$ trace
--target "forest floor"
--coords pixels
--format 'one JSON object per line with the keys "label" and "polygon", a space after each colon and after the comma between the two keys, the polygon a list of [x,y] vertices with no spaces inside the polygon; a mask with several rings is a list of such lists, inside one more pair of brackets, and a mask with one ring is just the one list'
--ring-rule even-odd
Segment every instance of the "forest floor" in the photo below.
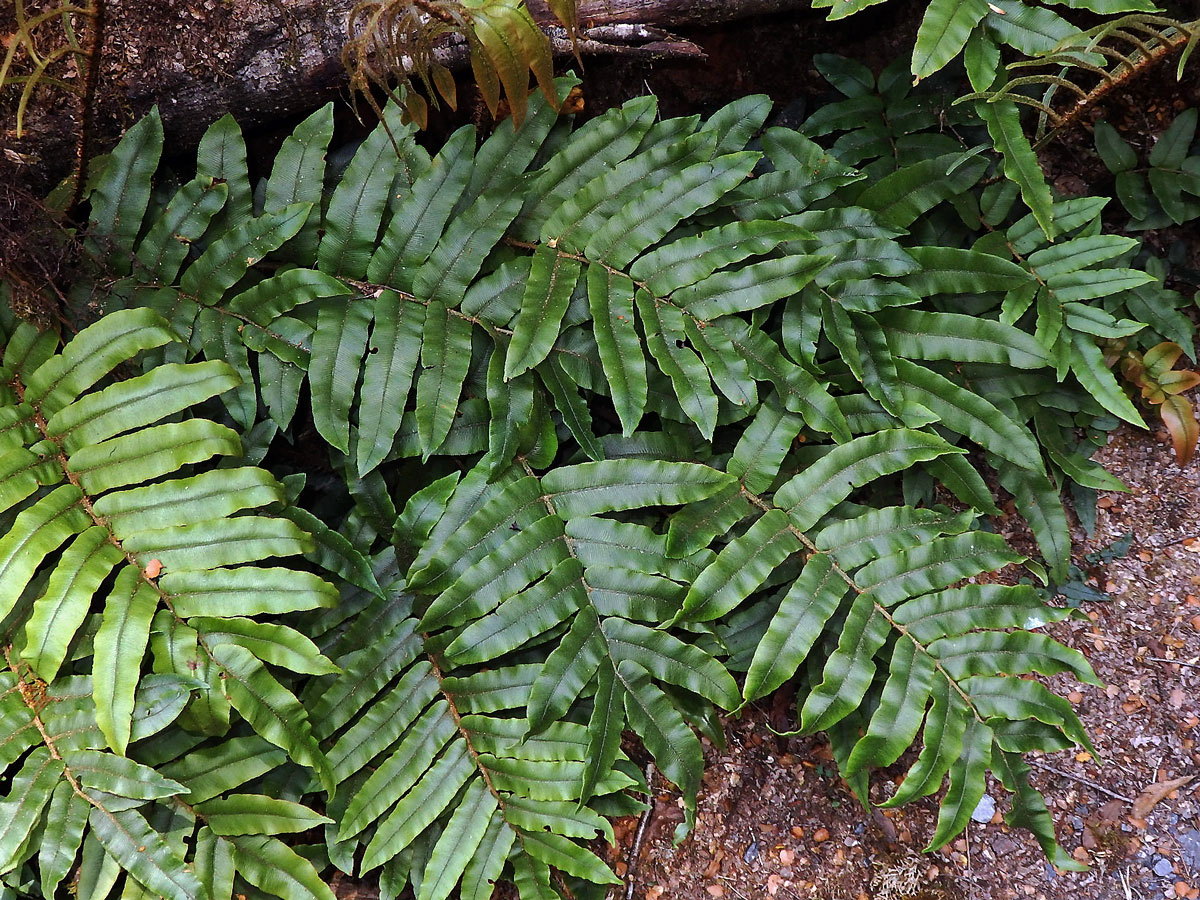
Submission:
{"label": "forest floor", "polygon": [[[1083,603],[1083,616],[1048,627],[1053,637],[1085,654],[1106,687],[1088,687],[1059,675],[1048,683],[1072,703],[1095,743],[1096,756],[1077,750],[1030,757],[1034,784],[1045,793],[1063,848],[1091,868],[1083,873],[1056,872],[1029,833],[1003,824],[1008,794],[993,780],[966,833],[939,852],[922,854],[937,817],[931,799],[899,809],[866,812],[839,778],[823,738],[780,738],[771,731],[795,727],[794,698],[781,691],[774,706],[759,707],[726,723],[726,748],[710,747],[696,830],[681,846],[671,847],[671,832],[682,816],[675,794],[661,783],[636,860],[631,855],[640,820],[623,819],[610,860],[621,874],[634,865],[632,898],[831,900],[938,898],[974,900],[1152,900],[1200,896],[1200,524],[1200,465],[1177,466],[1163,434],[1139,433],[1124,426],[1095,457],[1128,485],[1130,492],[1101,494],[1095,534],[1076,533],[1076,562],[1107,600]],[[872,799],[881,800],[890,769],[873,777]],[[1115,543],[1119,552],[1129,535],[1125,555],[1097,563]]]}

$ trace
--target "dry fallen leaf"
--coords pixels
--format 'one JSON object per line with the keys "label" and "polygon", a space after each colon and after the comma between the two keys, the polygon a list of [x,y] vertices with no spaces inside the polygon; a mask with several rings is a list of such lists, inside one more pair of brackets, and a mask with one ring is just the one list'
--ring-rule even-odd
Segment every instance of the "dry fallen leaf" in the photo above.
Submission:
{"label": "dry fallen leaf", "polygon": [[1134,817],[1144,819],[1156,805],[1172,791],[1185,785],[1196,776],[1182,776],[1175,779],[1150,785],[1136,798],[1132,809]]}
{"label": "dry fallen leaf", "polygon": [[720,872],[722,862],[724,858],[725,854],[723,849],[717,849],[716,853],[703,872],[704,877],[712,879]]}
{"label": "dry fallen leaf", "polygon": [[782,879],[778,874],[773,873],[768,876],[767,883],[767,891],[770,896],[776,896],[782,884]]}
{"label": "dry fallen leaf", "polygon": [[663,886],[656,884],[647,889],[646,896],[646,900],[659,900],[662,896],[665,890]]}

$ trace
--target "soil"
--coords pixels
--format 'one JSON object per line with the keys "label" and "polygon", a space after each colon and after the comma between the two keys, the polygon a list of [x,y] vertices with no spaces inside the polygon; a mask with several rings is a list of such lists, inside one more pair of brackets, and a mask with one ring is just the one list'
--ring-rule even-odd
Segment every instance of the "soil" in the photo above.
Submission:
{"label": "soil", "polygon": [[[1092,868],[1084,873],[1056,872],[1029,833],[1006,826],[1007,792],[992,780],[983,804],[994,803],[993,815],[981,808],[966,833],[939,852],[920,854],[936,822],[936,805],[930,799],[895,810],[865,812],[837,772],[822,738],[780,738],[771,731],[795,726],[795,701],[784,693],[725,725],[726,749],[708,746],[708,764],[695,832],[676,848],[670,836],[682,813],[669,786],[660,783],[635,862],[630,854],[641,821],[633,817],[619,822],[619,845],[609,856],[620,875],[634,864],[632,898],[651,900],[678,898],[899,900],[906,898],[1153,900],[1200,895],[1200,538],[1194,511],[1200,508],[1200,467],[1177,467],[1164,435],[1120,429],[1096,458],[1127,484],[1131,492],[1101,494],[1095,535],[1076,534],[1076,560],[1108,601],[1083,604],[1084,616],[1048,628],[1054,638],[1086,655],[1106,687],[1084,686],[1060,675],[1047,683],[1070,700],[1092,737],[1098,756],[1078,750],[1030,757],[1034,785],[1044,792],[1063,848]],[[1098,567],[1085,558],[1133,534],[1126,555]],[[873,777],[872,798],[881,799],[890,770]]]}

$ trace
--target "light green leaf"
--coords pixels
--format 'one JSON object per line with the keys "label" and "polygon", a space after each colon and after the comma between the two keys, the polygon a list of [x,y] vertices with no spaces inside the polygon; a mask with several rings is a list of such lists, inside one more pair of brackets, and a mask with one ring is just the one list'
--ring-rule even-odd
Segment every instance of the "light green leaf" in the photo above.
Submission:
{"label": "light green leaf", "polygon": [[169,596],[176,614],[184,618],[195,616],[249,616],[267,614],[278,615],[336,605],[338,590],[328,582],[311,573],[295,569],[256,567],[219,568],[174,572],[164,571],[157,584]]}
{"label": "light green leaf", "polygon": [[198,616],[189,620],[189,625],[198,631],[205,645],[211,648],[226,643],[233,643],[248,650],[261,661],[301,673],[315,675],[335,674],[342,671],[324,657],[313,642],[298,631],[286,625],[254,621],[248,618],[234,617],[213,618]]}
{"label": "light green leaf", "polygon": [[919,28],[914,49],[911,70],[916,79],[926,77],[941,69],[961,52],[973,28],[984,18],[988,10],[985,0],[969,0],[961,3],[956,0],[933,0],[927,8]]}
{"label": "light green leaf", "polygon": [[244,716],[255,732],[285,750],[295,762],[315,768],[328,792],[333,790],[332,775],[327,762],[312,733],[307,712],[297,699],[270,674],[249,650],[233,643],[223,643],[210,647],[209,652],[224,674],[225,689],[234,708]]}
{"label": "light green leaf", "polygon": [[20,655],[45,682],[53,681],[66,657],[69,647],[89,611],[91,602],[101,584],[116,565],[124,560],[124,555],[110,540],[108,528],[93,526],[85,531],[68,546],[51,575],[44,593],[35,601],[32,613],[25,627],[25,645]]}
{"label": "light green leaf", "polygon": [[150,800],[187,794],[188,790],[184,785],[163,776],[151,768],[112,753],[84,749],[64,752],[63,760],[74,778],[85,787],[138,800]]}
{"label": "light green leaf", "polygon": [[93,808],[88,816],[91,830],[109,855],[118,861],[120,865],[149,890],[168,900],[194,900],[198,897],[204,897],[204,889],[191,869],[156,830],[152,828],[137,810],[110,811],[102,808]]}
{"label": "light green leaf", "polygon": [[234,430],[205,419],[191,419],[183,422],[163,424],[82,447],[68,458],[70,466],[85,491],[94,494],[111,489],[153,480],[189,464],[202,462],[216,455],[240,455],[242,443]]}
{"label": "light green leaf", "polygon": [[418,900],[445,900],[457,884],[484,839],[493,814],[498,808],[497,798],[488,788],[481,777],[472,780],[432,851],[425,871],[430,875],[422,879]]}
{"label": "light green leaf", "polygon": [[61,780],[55,788],[51,797],[37,859],[42,897],[53,897],[57,887],[70,871],[81,846],[91,807],[85,798],[78,794],[67,781]]}
{"label": "light green leaf", "polygon": [[297,900],[336,900],[334,893],[320,877],[310,861],[299,855],[277,838],[262,835],[231,836],[234,865],[238,874],[249,883],[271,895]]}
{"label": "light green leaf", "polygon": [[94,640],[94,658],[92,678],[96,708],[96,721],[108,744],[116,753],[124,755],[130,737],[136,687],[149,638],[151,620],[158,605],[158,595],[136,567],[126,565],[121,569],[106,603],[99,630]]}
{"label": "light green leaf", "polygon": [[51,756],[46,747],[36,747],[26,758],[19,771],[13,775],[5,797],[0,803],[0,873],[11,871],[31,831],[41,819],[42,811],[50,800],[64,770],[63,760]]}
{"label": "light green leaf", "polygon": [[236,793],[227,797],[211,799],[197,805],[196,809],[213,833],[221,836],[277,834],[303,831],[334,821],[298,803],[257,794]]}

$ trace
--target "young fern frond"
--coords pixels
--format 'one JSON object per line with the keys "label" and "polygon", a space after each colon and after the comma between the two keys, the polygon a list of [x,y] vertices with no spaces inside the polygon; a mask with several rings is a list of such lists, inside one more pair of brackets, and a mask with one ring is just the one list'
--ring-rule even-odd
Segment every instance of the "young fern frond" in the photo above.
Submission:
{"label": "young fern frond", "polygon": [[[998,85],[983,85],[983,89],[962,99],[983,99],[990,103],[1009,101],[1035,106],[1040,112],[1035,147],[1043,146],[1060,133],[1076,124],[1115,90],[1119,89],[1131,79],[1178,54],[1176,77],[1182,77],[1183,70],[1200,37],[1200,20],[1185,21],[1157,15],[1135,13],[1110,20],[1093,28],[1069,36],[1047,52],[1009,64],[1009,71],[1022,72],[1035,68],[1053,70],[1008,78]],[[1030,88],[1042,89],[1041,99],[1031,98],[1026,91]],[[1059,89],[1070,91],[1076,96],[1060,102]],[[1086,73],[1094,77],[1091,83],[1081,78]]]}

